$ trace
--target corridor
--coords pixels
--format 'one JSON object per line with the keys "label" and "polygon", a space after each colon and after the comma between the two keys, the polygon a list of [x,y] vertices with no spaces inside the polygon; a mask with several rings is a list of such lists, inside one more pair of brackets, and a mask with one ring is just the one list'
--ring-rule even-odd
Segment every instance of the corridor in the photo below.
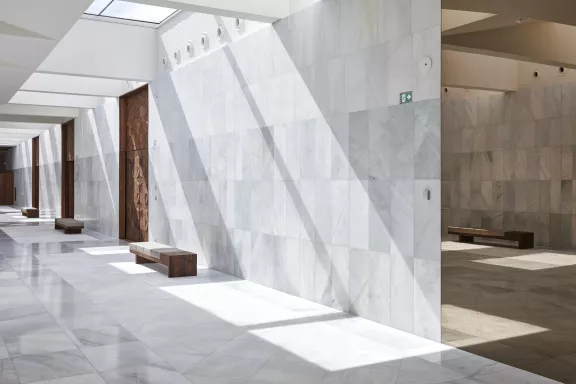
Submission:
{"label": "corridor", "polygon": [[22,219],[16,210],[4,206],[0,211],[0,284],[1,384],[31,383],[54,384],[123,384],[127,383],[170,384],[192,383],[199,384],[334,383],[431,384],[435,383],[542,384],[555,382],[458,350],[211,270],[201,269],[198,276],[170,280],[153,265],[135,265],[125,243],[88,230],[83,235],[69,235],[65,238],[43,219]]}

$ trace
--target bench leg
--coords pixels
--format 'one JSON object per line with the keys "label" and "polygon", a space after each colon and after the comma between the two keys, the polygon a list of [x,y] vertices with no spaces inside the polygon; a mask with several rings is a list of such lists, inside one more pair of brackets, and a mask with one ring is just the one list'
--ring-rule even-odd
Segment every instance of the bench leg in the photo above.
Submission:
{"label": "bench leg", "polygon": [[519,242],[518,240],[518,249],[533,249],[534,247],[534,237],[532,236],[525,236],[527,237],[523,237]]}
{"label": "bench leg", "polygon": [[466,243],[473,243],[474,239],[474,237],[472,236],[463,235],[459,235],[459,242]]}
{"label": "bench leg", "polygon": [[192,276],[197,276],[197,259],[187,256],[181,257],[172,257],[169,259],[168,272],[168,277],[170,278]]}
{"label": "bench leg", "polygon": [[149,264],[153,263],[153,262],[147,259],[137,255],[135,255],[135,264]]}

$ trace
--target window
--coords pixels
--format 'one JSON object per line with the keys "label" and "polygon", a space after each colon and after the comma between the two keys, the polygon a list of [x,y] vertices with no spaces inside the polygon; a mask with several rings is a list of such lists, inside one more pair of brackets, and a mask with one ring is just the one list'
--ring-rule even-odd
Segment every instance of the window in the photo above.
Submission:
{"label": "window", "polygon": [[85,13],[98,16],[129,20],[144,22],[156,24],[160,24],[177,11],[178,10],[173,9],[118,0],[95,0]]}

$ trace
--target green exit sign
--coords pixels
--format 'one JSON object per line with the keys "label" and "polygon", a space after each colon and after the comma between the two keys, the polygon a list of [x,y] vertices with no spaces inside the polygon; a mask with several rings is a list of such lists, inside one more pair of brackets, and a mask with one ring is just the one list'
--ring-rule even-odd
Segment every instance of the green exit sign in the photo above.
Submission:
{"label": "green exit sign", "polygon": [[412,91],[410,91],[406,92],[400,93],[400,104],[412,103],[413,99]]}

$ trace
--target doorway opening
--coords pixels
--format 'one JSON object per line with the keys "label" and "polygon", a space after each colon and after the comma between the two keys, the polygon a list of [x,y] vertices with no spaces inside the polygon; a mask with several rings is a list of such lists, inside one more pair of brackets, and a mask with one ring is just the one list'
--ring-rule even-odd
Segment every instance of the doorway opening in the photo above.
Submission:
{"label": "doorway opening", "polygon": [[141,242],[148,240],[148,86],[144,86],[121,97],[120,102],[120,156],[119,163],[120,167],[119,180],[119,238],[130,241]]}
{"label": "doorway opening", "polygon": [[75,167],[74,158],[74,120],[72,120],[62,125],[62,157],[61,161],[62,171],[61,212],[62,218],[74,218],[74,172]]}

